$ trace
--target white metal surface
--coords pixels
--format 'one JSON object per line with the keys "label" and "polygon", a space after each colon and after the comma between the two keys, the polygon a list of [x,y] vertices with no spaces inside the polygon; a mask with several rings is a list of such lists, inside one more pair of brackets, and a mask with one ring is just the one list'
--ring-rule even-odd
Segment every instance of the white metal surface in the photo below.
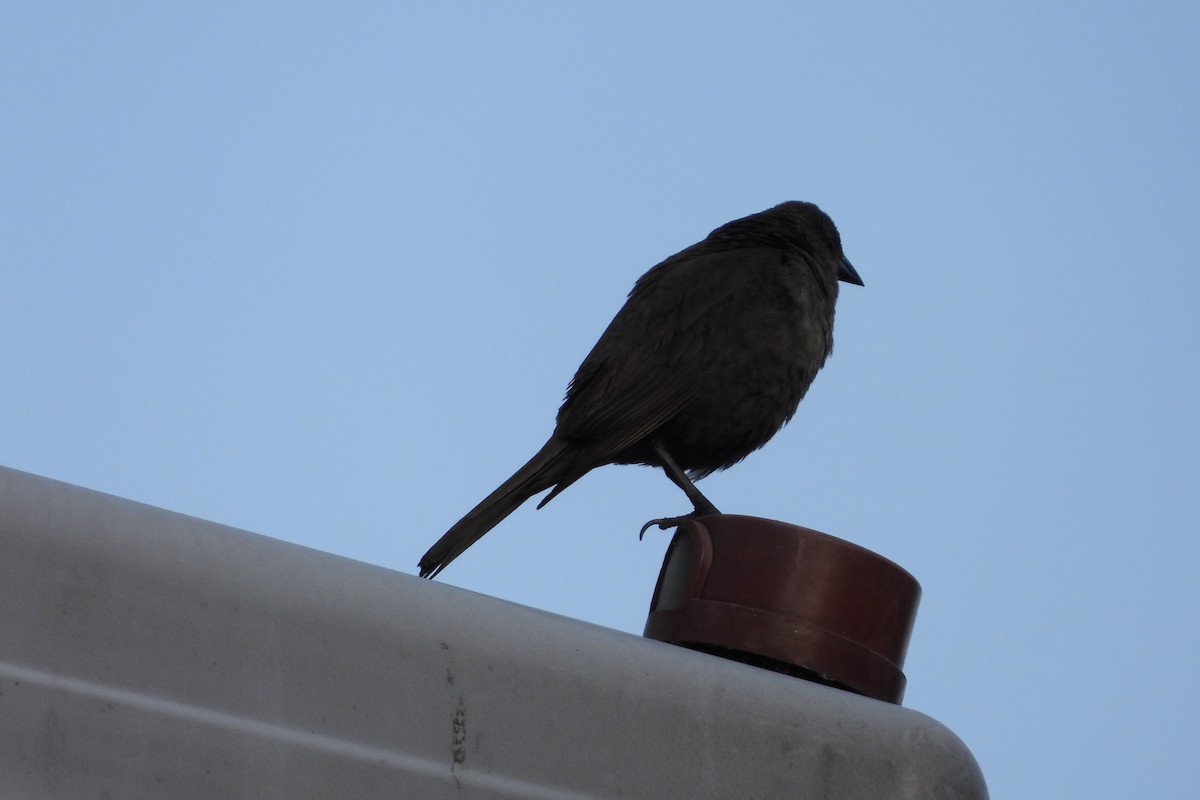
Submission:
{"label": "white metal surface", "polygon": [[985,798],[986,789],[973,757],[949,730],[917,712],[27,474],[0,468],[0,796],[16,798],[863,798]]}

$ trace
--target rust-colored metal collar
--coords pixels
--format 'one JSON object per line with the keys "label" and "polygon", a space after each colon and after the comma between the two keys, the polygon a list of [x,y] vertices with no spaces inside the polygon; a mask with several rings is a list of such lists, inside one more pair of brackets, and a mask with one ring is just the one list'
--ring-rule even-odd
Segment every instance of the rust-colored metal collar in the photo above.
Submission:
{"label": "rust-colored metal collar", "polygon": [[679,527],[667,552],[654,594],[644,635],[838,687],[892,703],[901,702],[906,681],[902,668],[921,592],[918,582],[898,565],[866,549],[817,531],[771,520],[736,515],[711,515],[688,521]]}

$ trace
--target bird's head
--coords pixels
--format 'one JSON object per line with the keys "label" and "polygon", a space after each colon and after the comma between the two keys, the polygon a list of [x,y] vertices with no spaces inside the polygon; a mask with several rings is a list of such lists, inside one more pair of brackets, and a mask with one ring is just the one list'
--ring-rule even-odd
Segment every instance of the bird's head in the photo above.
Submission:
{"label": "bird's head", "polygon": [[863,287],[864,282],[844,253],[839,233],[831,218],[813,203],[798,201],[789,201],[762,212],[762,216],[769,217],[789,231],[789,238],[804,250],[815,251],[814,255],[827,258],[837,264],[837,280]]}

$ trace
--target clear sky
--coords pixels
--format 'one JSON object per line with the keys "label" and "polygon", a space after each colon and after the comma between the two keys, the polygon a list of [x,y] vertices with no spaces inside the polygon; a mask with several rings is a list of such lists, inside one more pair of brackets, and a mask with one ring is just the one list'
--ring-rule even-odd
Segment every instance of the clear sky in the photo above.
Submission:
{"label": "clear sky", "polygon": [[[1197,787],[1200,474],[1200,320],[1200,6],[1194,3],[672,3],[4,4],[0,25],[0,463],[410,573],[426,547],[544,443],[568,380],[642,271],[726,221],[791,198],[815,201],[833,217],[866,288],[843,287],[834,354],[791,424],[762,451],[700,486],[722,510],[785,520],[847,538],[897,561],[920,579],[925,593],[909,655],[907,704],[949,725],[977,755],[995,798],[1193,797]],[[684,496],[656,470],[612,466],[589,475],[542,510],[524,507],[443,573],[447,583],[639,634],[669,534],[635,536],[643,520],[688,510]]]}

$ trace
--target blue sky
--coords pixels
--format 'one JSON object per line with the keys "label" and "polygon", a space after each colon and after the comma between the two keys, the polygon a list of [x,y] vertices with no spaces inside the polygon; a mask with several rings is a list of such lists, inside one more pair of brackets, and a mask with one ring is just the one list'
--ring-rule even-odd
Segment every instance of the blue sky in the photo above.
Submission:
{"label": "blue sky", "polygon": [[[925,592],[909,654],[907,704],[949,725],[977,755],[995,797],[1183,797],[1195,792],[1197,723],[1200,424],[1197,420],[1200,262],[1200,10],[1192,3],[1016,4],[985,8],[972,4],[617,3],[403,4],[7,5],[0,12],[0,412],[0,463],[407,572],[446,528],[527,459],[547,437],[568,379],[643,271],[726,221],[791,198],[817,202],[834,218],[866,288],[843,288],[833,356],[791,424],[762,451],[701,485],[722,510],[785,520],[847,538],[897,561],[920,579]],[[448,583],[639,634],[668,535],[635,537],[645,519],[687,510],[686,499],[655,470],[615,466],[591,474],[540,512],[524,507],[443,573]]]}

